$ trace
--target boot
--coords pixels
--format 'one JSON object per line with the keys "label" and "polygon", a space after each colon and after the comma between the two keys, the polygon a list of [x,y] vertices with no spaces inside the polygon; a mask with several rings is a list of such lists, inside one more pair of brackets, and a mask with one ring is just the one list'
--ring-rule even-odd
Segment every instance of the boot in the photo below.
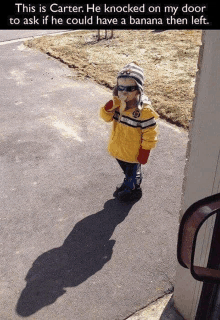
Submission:
{"label": "boot", "polygon": [[127,202],[138,201],[142,196],[142,190],[140,186],[136,186],[133,190],[127,187],[124,188],[124,189],[117,193],[117,197],[120,201]]}
{"label": "boot", "polygon": [[114,197],[117,197],[118,193],[122,191],[126,188],[126,185],[124,183],[124,182],[116,186],[116,189],[114,193],[113,194]]}

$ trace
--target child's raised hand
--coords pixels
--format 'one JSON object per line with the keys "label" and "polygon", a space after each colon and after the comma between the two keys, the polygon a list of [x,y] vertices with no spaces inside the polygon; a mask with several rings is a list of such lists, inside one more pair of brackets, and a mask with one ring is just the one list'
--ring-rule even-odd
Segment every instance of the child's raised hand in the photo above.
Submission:
{"label": "child's raised hand", "polygon": [[109,112],[114,110],[116,108],[114,104],[113,100],[109,100],[111,101],[108,101],[105,105],[104,109]]}
{"label": "child's raised hand", "polygon": [[116,97],[113,96],[113,100],[108,101],[105,105],[105,107],[104,107],[106,111],[111,112],[113,111],[120,106],[120,100]]}
{"label": "child's raised hand", "polygon": [[113,90],[113,100],[108,101],[105,106],[105,110],[109,112],[110,112],[119,107],[120,107],[120,113],[121,113],[125,110],[126,106],[126,100],[125,102],[126,96],[121,99],[119,99],[118,94],[117,85]]}
{"label": "child's raised hand", "polygon": [[105,110],[110,112],[119,107],[120,107],[121,103],[121,101],[118,96],[118,92],[117,87],[116,85],[113,90],[113,99],[109,101],[105,104]]}

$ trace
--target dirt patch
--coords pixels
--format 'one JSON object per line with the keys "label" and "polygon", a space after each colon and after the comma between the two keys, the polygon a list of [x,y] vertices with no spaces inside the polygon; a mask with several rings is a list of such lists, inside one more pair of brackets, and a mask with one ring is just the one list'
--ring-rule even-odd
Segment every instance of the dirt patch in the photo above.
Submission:
{"label": "dirt patch", "polygon": [[194,96],[194,88],[198,57],[201,40],[202,31],[200,30],[135,30],[114,30],[114,35],[112,39],[102,39],[97,41],[97,30],[84,30],[86,31],[72,32],[55,36],[45,36],[24,42],[29,47],[33,47],[39,49],[45,53],[58,59],[76,71],[78,77],[89,78],[94,80],[98,83],[112,89],[116,83],[116,78],[117,74],[125,64],[135,61],[144,69],[145,77],[145,93],[149,96],[156,111],[164,118],[170,122],[187,129],[191,118],[192,104]]}

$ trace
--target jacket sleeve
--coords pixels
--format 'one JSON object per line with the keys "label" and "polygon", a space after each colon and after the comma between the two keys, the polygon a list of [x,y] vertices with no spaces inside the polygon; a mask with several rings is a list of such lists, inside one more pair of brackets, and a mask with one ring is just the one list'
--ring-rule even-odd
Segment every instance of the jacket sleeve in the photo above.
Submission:
{"label": "jacket sleeve", "polygon": [[108,101],[105,105],[101,107],[100,112],[100,116],[104,121],[109,122],[113,120],[114,112],[114,110],[112,110],[113,104],[113,100],[109,100],[111,101]]}
{"label": "jacket sleeve", "polygon": [[158,125],[155,120],[159,118],[159,115],[150,107],[148,107],[143,110],[143,115],[144,119],[142,123],[143,124],[142,133],[142,138],[141,145],[142,149],[149,150],[155,148],[158,140],[158,136],[159,132]]}

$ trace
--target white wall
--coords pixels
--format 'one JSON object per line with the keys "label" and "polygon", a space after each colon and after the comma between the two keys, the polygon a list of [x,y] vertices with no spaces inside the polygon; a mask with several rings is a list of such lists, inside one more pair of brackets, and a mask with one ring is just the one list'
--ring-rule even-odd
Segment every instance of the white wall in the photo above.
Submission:
{"label": "white wall", "polygon": [[[193,113],[194,111],[192,126],[190,130],[188,149],[188,160],[186,165],[185,176],[183,187],[182,208],[180,218],[187,208],[196,201],[216,193],[220,192],[220,30],[203,31],[203,45],[200,50],[199,67],[199,71],[197,75],[195,92],[196,96],[194,100]],[[202,288],[202,283],[193,279],[188,269],[185,269],[178,265],[177,269],[174,293],[174,302],[176,307],[186,320],[194,320]],[[196,263],[199,265],[206,265],[209,253],[210,244],[215,217],[209,219],[199,234],[198,241],[198,245],[196,249]]]}

